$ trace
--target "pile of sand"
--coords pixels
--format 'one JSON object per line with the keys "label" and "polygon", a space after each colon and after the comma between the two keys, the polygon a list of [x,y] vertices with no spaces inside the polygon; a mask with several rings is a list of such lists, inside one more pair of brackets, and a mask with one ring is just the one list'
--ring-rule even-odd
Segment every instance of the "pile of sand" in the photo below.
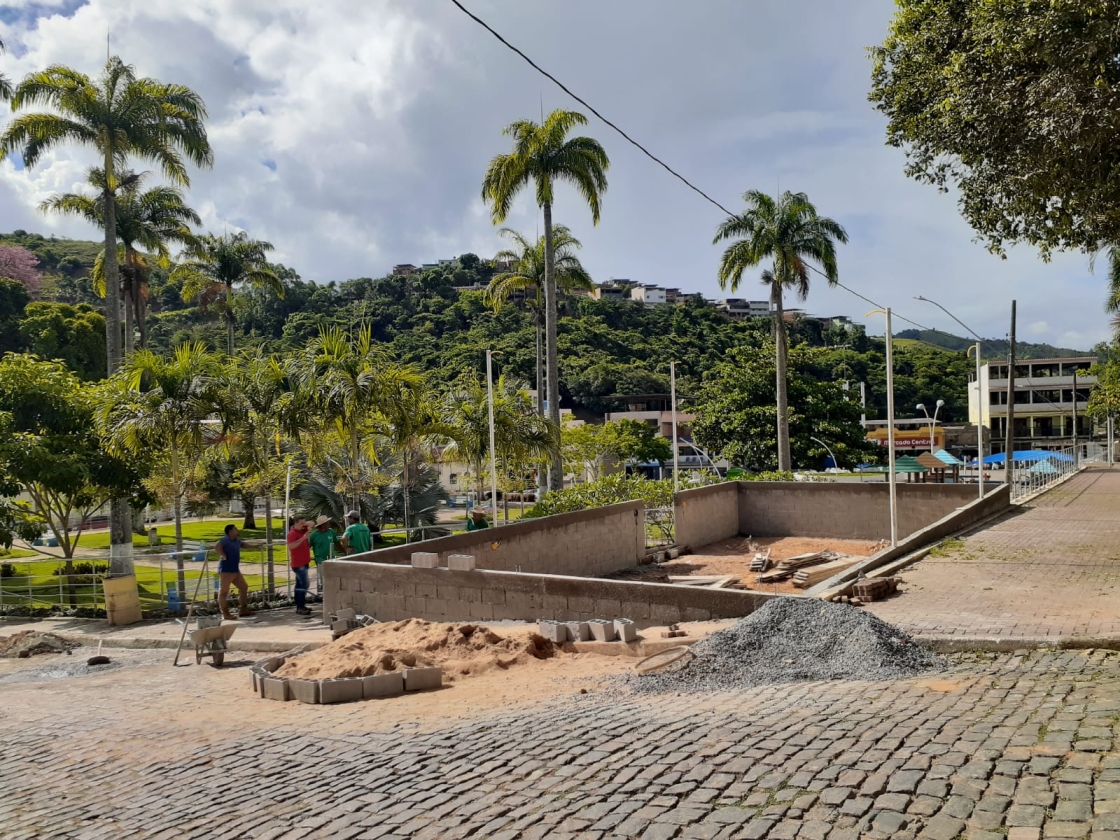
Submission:
{"label": "pile of sand", "polygon": [[22,631],[9,636],[0,637],[0,657],[7,658],[22,658],[42,654],[69,652],[80,646],[76,643],[70,642],[50,633],[42,633],[34,631]]}
{"label": "pile of sand", "polygon": [[552,643],[529,628],[514,630],[503,637],[484,626],[472,624],[437,623],[418,619],[377,624],[355,630],[326,646],[289,660],[275,673],[279,676],[301,679],[328,679],[375,675],[417,666],[440,665],[444,670],[444,680],[451,682],[458,678],[553,657],[558,652]]}

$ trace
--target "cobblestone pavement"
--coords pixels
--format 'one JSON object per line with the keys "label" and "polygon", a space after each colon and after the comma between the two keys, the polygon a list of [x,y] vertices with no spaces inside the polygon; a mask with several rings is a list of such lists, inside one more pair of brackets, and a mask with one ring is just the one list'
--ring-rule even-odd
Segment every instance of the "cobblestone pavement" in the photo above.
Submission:
{"label": "cobblestone pavement", "polygon": [[965,538],[961,546],[943,556],[931,556],[901,573],[906,585],[902,595],[869,607],[874,613],[916,635],[1061,639],[1075,636],[1096,638],[1120,634],[1120,468],[1088,470],[983,530]]}
{"label": "cobblestone pavement", "polygon": [[[1067,651],[1016,655],[976,655],[955,660],[947,673],[922,680],[783,685],[730,695],[636,697],[607,689],[483,715],[463,723],[387,725],[381,711],[416,697],[318,708],[253,699],[245,668],[220,672],[143,664],[111,675],[64,680],[48,685],[0,679],[0,833],[8,840],[23,838],[335,838],[644,838],[973,838],[987,840],[1062,837],[1120,838],[1120,654]],[[452,704],[454,690],[428,695]]]}

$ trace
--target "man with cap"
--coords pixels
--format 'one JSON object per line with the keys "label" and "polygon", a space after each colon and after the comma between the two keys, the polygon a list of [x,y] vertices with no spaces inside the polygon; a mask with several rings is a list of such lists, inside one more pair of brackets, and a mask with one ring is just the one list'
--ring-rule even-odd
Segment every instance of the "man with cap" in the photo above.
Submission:
{"label": "man with cap", "polygon": [[309,535],[309,541],[317,571],[318,591],[322,592],[322,564],[333,557],[338,553],[343,553],[337,532],[331,526],[331,519],[325,515],[321,515],[313,522],[314,528]]}
{"label": "man with cap", "polygon": [[360,513],[356,510],[352,510],[347,513],[347,527],[340,541],[346,554],[360,554],[371,550],[371,533],[369,527],[360,521]]}

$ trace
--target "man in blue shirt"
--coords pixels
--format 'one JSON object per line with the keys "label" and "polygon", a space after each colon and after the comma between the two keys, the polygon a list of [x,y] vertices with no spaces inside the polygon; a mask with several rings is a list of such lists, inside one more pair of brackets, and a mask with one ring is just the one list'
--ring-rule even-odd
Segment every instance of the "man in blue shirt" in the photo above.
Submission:
{"label": "man in blue shirt", "polygon": [[238,618],[246,618],[256,614],[248,609],[248,585],[239,567],[241,552],[244,542],[240,539],[237,527],[231,523],[225,527],[225,536],[217,541],[216,548],[219,558],[218,568],[220,579],[220,586],[218,598],[220,610],[224,619],[231,620],[235,618],[230,612],[228,606],[228,596],[231,585],[236,586],[239,594],[239,609]]}

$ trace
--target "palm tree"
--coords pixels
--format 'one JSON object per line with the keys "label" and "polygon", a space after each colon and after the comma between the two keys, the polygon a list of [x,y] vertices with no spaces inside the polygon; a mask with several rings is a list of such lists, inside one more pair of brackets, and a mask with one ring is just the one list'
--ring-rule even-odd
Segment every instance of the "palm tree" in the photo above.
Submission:
{"label": "palm tree", "polygon": [[[148,173],[134,173],[126,170],[119,173],[114,189],[121,282],[125,316],[124,353],[133,351],[134,329],[138,327],[141,347],[147,347],[146,305],[150,272],[149,255],[154,255],[158,265],[166,268],[170,263],[169,243],[187,245],[195,241],[189,225],[202,223],[197,213],[185,204],[183,193],[174,187],[158,186],[148,190],[141,190]],[[98,191],[95,196],[71,193],[54,196],[40,204],[40,210],[79,216],[100,227],[104,225],[105,172],[100,168],[90,169],[89,181]],[[103,250],[96,259],[93,271],[94,290],[105,296],[105,260]]]}
{"label": "palm tree", "polygon": [[[522,383],[499,376],[494,388],[494,407],[495,453],[503,465],[503,472],[554,456],[559,436],[549,419],[540,417],[534,410],[529,396]],[[446,426],[450,427],[452,442],[444,451],[445,455],[458,458],[467,463],[476,481],[479,501],[484,497],[484,479],[487,473],[485,465],[490,459],[489,404],[486,384],[476,379],[459,381],[447,397],[444,413]]]}
{"label": "palm tree", "polygon": [[810,261],[815,261],[831,286],[838,281],[835,243],[848,241],[845,229],[832,219],[820,216],[805,194],[785,192],[777,199],[754,189],[743,195],[748,208],[743,213],[731,216],[719,226],[713,244],[726,240],[735,240],[723,253],[719,270],[720,287],[736,292],[745,271],[768,259],[773,259],[772,269],[762,272],[762,283],[770,289],[776,359],[776,387],[778,470],[784,472],[791,471],[787,382],[788,346],[782,296],[787,289],[793,290],[802,301],[807,297],[810,287]]}
{"label": "palm tree", "polygon": [[374,343],[369,325],[360,329],[355,340],[339,327],[324,329],[308,346],[305,353],[293,361],[293,373],[300,392],[299,397],[327,425],[326,434],[311,435],[312,459],[321,454],[323,440],[329,444],[332,437],[341,443],[352,466],[350,474],[351,495],[356,509],[360,510],[360,497],[364,487],[358,466],[365,458],[376,463],[377,457],[371,446],[377,433],[383,430],[385,416],[399,416],[410,397],[421,385],[421,376],[414,368],[394,362],[384,348]]}
{"label": "palm tree", "polygon": [[[202,168],[212,165],[213,158],[203,122],[208,114],[201,98],[187,87],[136,76],[133,68],[112,56],[98,80],[59,64],[29,75],[12,92],[12,110],[18,112],[36,105],[49,105],[50,111],[24,114],[11,121],[0,138],[0,160],[19,153],[25,167],[32,168],[51,150],[68,142],[94,148],[98,154],[105,174],[104,205],[107,358],[110,375],[119,368],[121,360],[120,283],[118,262],[115,196],[109,187],[117,181],[116,173],[131,157],[154,162],[175,186],[189,186],[187,160]],[[110,568],[114,574],[132,574],[131,514],[127,500],[112,500]]]}
{"label": "palm tree", "polygon": [[[6,101],[11,98],[13,90],[10,81],[2,74],[0,74],[0,101]],[[2,40],[0,40],[0,53],[4,53],[5,46]]]}
{"label": "palm tree", "polygon": [[[535,292],[535,302],[530,303],[535,313],[536,331],[536,382],[538,414],[543,415],[543,353],[544,313],[543,300],[545,265],[545,242],[543,238],[534,243],[521,234],[505,227],[498,232],[515,242],[516,248],[501,250],[494,258],[495,262],[509,263],[510,269],[493,276],[485,294],[486,302],[498,312],[514,293],[529,291]],[[577,289],[591,289],[594,285],[589,274],[585,271],[574,251],[582,247],[566,226],[556,225],[553,230],[553,264],[557,288],[560,293],[569,293]]]}
{"label": "palm tree", "polygon": [[[563,181],[572,184],[588,204],[595,224],[599,223],[601,198],[607,187],[606,173],[610,162],[601,144],[589,137],[566,137],[574,127],[588,124],[586,117],[576,112],[555,110],[540,125],[528,119],[515,122],[504,128],[503,134],[513,138],[513,152],[493,157],[485,176],[482,187],[482,197],[491,207],[491,219],[496,225],[505,221],[518,194],[532,183],[537,202],[543,211],[545,247],[544,252],[545,346],[548,412],[555,429],[560,426],[559,383],[557,352],[557,299],[554,266],[555,247],[552,214],[555,185]],[[551,489],[560,489],[563,484],[563,467],[559,446],[552,450]]]}
{"label": "palm tree", "polygon": [[181,602],[186,596],[183,566],[182,505],[193,463],[200,459],[206,444],[205,428],[218,403],[217,389],[222,372],[219,358],[200,344],[180,344],[169,359],[162,358],[145,349],[136,352],[128,358],[124,367],[112,378],[98,409],[97,421],[100,431],[114,450],[125,455],[149,457],[154,452],[166,458],[172,487],[179,594]]}
{"label": "palm tree", "polygon": [[182,283],[182,295],[185,302],[197,298],[204,309],[212,305],[225,316],[227,328],[227,356],[234,356],[236,319],[233,304],[235,287],[247,284],[270,291],[282,299],[284,295],[283,283],[269,265],[266,254],[274,249],[269,242],[250,239],[244,231],[220,236],[206,235],[189,244],[184,251],[183,259],[172,272],[171,278]]}

